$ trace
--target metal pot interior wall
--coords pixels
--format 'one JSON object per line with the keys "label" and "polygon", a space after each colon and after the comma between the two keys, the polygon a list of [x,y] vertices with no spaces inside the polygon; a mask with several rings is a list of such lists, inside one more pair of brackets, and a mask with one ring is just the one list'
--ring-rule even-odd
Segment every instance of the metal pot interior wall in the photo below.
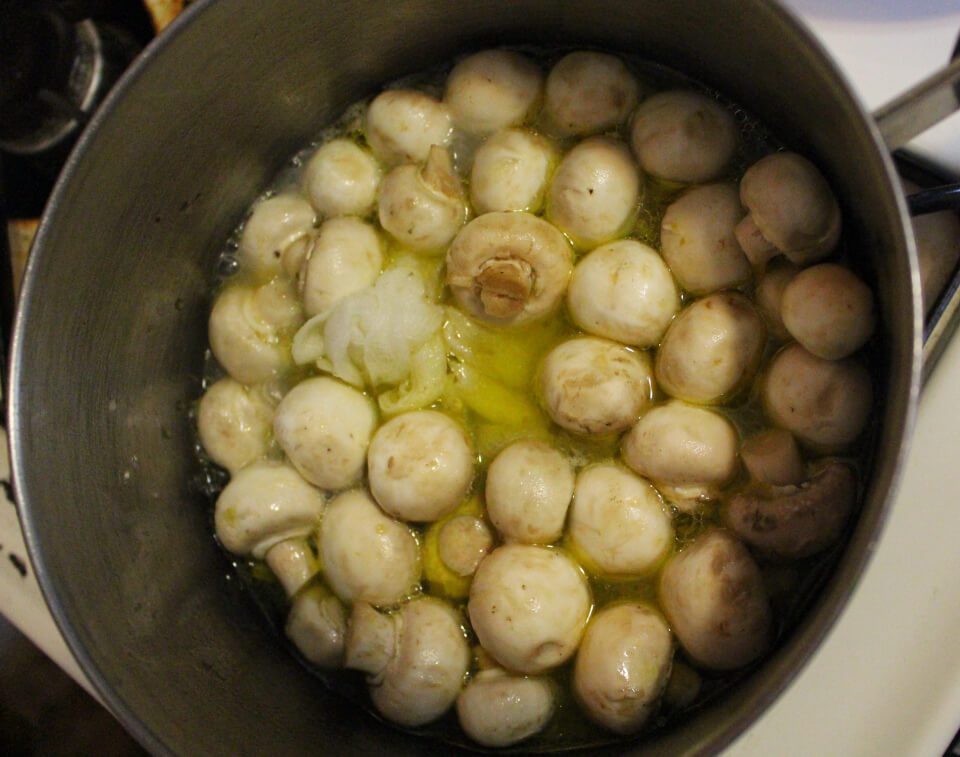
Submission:
{"label": "metal pot interior wall", "polygon": [[280,648],[230,576],[227,563],[213,542],[208,507],[190,482],[197,473],[187,408],[198,397],[214,262],[223,241],[272,174],[349,103],[386,81],[481,46],[513,42],[602,46],[661,61],[716,87],[760,116],[792,147],[815,157],[839,192],[860,264],[883,301],[883,428],[863,513],[849,549],[821,602],[773,659],[728,697],[679,729],[612,751],[651,754],[695,753],[727,742],[771,701],[816,646],[843,604],[875,541],[912,417],[916,380],[915,274],[888,163],[864,115],[817,45],[776,6],[764,0],[707,2],[693,0],[564,2],[560,0],[389,2],[220,0],[196,4],[181,23],[156,43],[115,92],[74,155],[47,211],[28,271],[17,326],[11,388],[11,431],[15,473],[27,537],[41,583],[70,644],[107,702],[144,745],[159,754],[368,753],[387,748],[397,755],[449,750],[400,734],[331,695]]}

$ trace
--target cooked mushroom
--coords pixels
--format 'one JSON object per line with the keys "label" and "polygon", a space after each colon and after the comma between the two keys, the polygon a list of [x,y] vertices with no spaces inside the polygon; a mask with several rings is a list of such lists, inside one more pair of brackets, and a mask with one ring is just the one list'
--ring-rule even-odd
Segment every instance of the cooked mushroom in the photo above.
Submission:
{"label": "cooked mushroom", "polygon": [[285,634],[297,648],[306,660],[322,668],[339,668],[343,663],[347,625],[347,616],[343,604],[322,584],[318,583],[295,595],[285,625]]}
{"label": "cooked mushroom", "polygon": [[650,409],[622,439],[623,461],[635,472],[651,480],[671,502],[686,511],[695,509],[701,499],[716,499],[721,488],[735,477],[739,469],[737,432],[731,423],[721,415],[710,410],[674,400]]}
{"label": "cooked mushroom", "polygon": [[659,586],[659,596],[664,613],[685,652],[697,664],[710,669],[722,671],[740,668],[759,658],[768,648],[771,636],[772,615],[759,568],[744,545],[729,532],[722,529],[714,529],[700,536],[670,560],[662,571]]}
{"label": "cooked mushroom", "polygon": [[578,646],[591,609],[591,593],[585,577],[577,565],[559,549],[520,544],[508,544],[495,549],[479,565],[471,586],[468,607],[470,620],[481,646],[504,667],[522,673],[539,673],[560,665],[572,656]]}
{"label": "cooked mushroom", "polygon": [[775,424],[791,432],[803,446],[822,453],[833,453],[843,451],[860,436],[869,419],[873,404],[872,380],[866,369],[852,358],[834,361],[817,357],[798,344],[792,343],[774,355],[762,381],[761,394],[766,415]]}
{"label": "cooked mushroom", "polygon": [[670,90],[653,95],[639,105],[633,115],[631,126],[631,146],[643,170],[661,179],[677,182],[704,183],[719,178],[730,164],[738,139],[738,129],[732,114],[714,99],[690,90]]}
{"label": "cooked mushroom", "polygon": [[441,561],[458,576],[464,577],[473,575],[480,562],[493,549],[493,537],[488,526],[481,518],[471,515],[459,515],[443,524],[438,535],[438,551]]}
{"label": "cooked mushroom", "polygon": [[498,131],[482,143],[475,153],[470,176],[470,197],[477,214],[507,210],[538,212],[542,207],[548,182],[559,157],[556,149],[547,139],[532,131],[520,128],[509,128]]}
{"label": "cooked mushroom", "polygon": [[671,548],[674,536],[671,517],[658,492],[648,481],[613,463],[600,463],[586,468],[578,474],[569,518],[568,533],[578,556],[583,556],[585,565],[604,575],[617,576],[648,574],[660,564]]}
{"label": "cooked mushroom", "polygon": [[354,217],[328,219],[321,227],[318,234],[309,247],[301,272],[301,286],[304,310],[308,317],[328,312],[341,300],[353,293],[373,284],[380,272],[383,258],[383,245],[377,232],[372,226]]}
{"label": "cooked mushroom", "polygon": [[800,483],[807,476],[800,451],[792,434],[784,429],[768,428],[753,434],[743,442],[740,452],[741,458],[751,478],[758,482],[780,486]]}
{"label": "cooked mushroom", "polygon": [[774,486],[767,488],[755,487],[733,495],[725,500],[721,512],[722,522],[746,543],[768,556],[789,560],[797,560],[811,556],[834,544],[839,538],[856,501],[856,476],[849,465],[834,460],[820,462],[810,478],[797,485]]}
{"label": "cooked mushroom", "polygon": [[750,213],[737,225],[736,235],[744,252],[754,265],[761,266],[770,258],[781,253],[798,265],[805,266],[824,258],[832,252],[838,241],[841,229],[841,214],[836,198],[820,171],[806,158],[792,152],[775,152],[761,159],[747,169],[740,182],[740,199]]}
{"label": "cooked mushroom", "polygon": [[313,206],[321,216],[328,218],[347,215],[366,216],[372,211],[376,198],[377,189],[382,177],[381,168],[371,153],[350,139],[338,138],[324,143],[309,159],[304,169],[302,185]]}
{"label": "cooked mushroom", "polygon": [[506,447],[494,459],[488,468],[485,493],[487,513],[492,523],[506,540],[534,544],[550,544],[561,536],[574,487],[574,473],[571,465],[564,455],[545,442],[533,440],[521,440]]}
{"label": "cooked mushroom", "polygon": [[624,123],[636,105],[639,98],[639,83],[620,59],[612,55],[590,51],[578,51],[566,55],[552,67],[546,81],[544,105],[544,115],[552,130],[562,137],[584,136],[614,129]]}
{"label": "cooked mushroom", "polygon": [[501,668],[482,669],[472,677],[457,699],[457,712],[460,725],[469,738],[483,746],[502,747],[515,744],[542,731],[550,720],[555,710],[553,686],[548,678],[522,676],[511,674]]}
{"label": "cooked mushroom", "polygon": [[601,245],[580,260],[574,269],[567,292],[567,303],[574,322],[587,332],[641,348],[658,345],[680,306],[680,297],[672,275],[660,255],[651,247],[632,239],[624,239]]}
{"label": "cooked mushroom", "polygon": [[464,430],[449,416],[435,410],[418,410],[399,415],[377,429],[370,443],[367,455],[369,484],[371,493],[386,513],[403,520],[420,522],[437,520],[455,509],[466,497],[472,480],[475,454]]}
{"label": "cooked mushroom", "polygon": [[251,215],[244,225],[237,251],[238,260],[242,269],[249,271],[258,279],[265,280],[283,272],[289,275],[295,274],[316,218],[316,212],[307,201],[298,196],[290,194],[281,194],[259,201],[254,207]]}
{"label": "cooked mushroom", "polygon": [[[318,566],[304,540],[318,525],[326,503],[322,493],[308,483],[288,464],[269,461],[252,463],[236,473],[216,500],[214,515],[216,534],[224,548],[233,554],[266,560],[291,597],[317,571]],[[290,559],[290,548],[299,552],[299,559]]]}
{"label": "cooked mushroom", "polygon": [[572,270],[573,254],[569,244],[563,234],[545,221],[527,212],[492,212],[479,216],[467,224],[456,236],[447,253],[447,282],[456,301],[469,315],[489,321],[517,324],[539,319],[556,310],[561,300]]}
{"label": "cooked mushroom", "polygon": [[755,292],[755,298],[756,304],[767,325],[769,333],[783,342],[791,338],[783,323],[781,315],[781,304],[783,292],[786,287],[793,278],[801,269],[795,264],[783,257],[777,257],[766,266],[764,272],[758,280]]}
{"label": "cooked mushroom", "polygon": [[356,484],[362,475],[368,446],[376,424],[376,413],[373,403],[360,392],[330,377],[314,377],[302,381],[286,394],[276,409],[274,419],[275,437],[291,462],[307,480],[319,487],[332,490],[342,489]]}
{"label": "cooked mushroom", "polygon": [[608,729],[622,735],[637,733],[653,713],[669,679],[674,649],[673,637],[665,620],[656,610],[646,604],[626,603],[606,607],[591,619],[578,652],[574,668],[573,687],[576,698],[591,720]]}
{"label": "cooked mushroom", "polygon": [[691,294],[702,295],[722,289],[737,287],[751,280],[752,272],[751,266],[735,237],[734,228],[744,215],[736,185],[729,183],[715,183],[690,189],[667,207],[661,223],[661,248],[663,256],[680,285]]}
{"label": "cooked mushroom", "polygon": [[407,727],[416,727],[439,719],[454,703],[461,690],[470,660],[470,652],[457,612],[444,601],[430,597],[423,597],[406,602],[395,614],[383,615],[365,603],[356,604],[351,615],[346,642],[346,667],[366,672],[371,699],[379,712],[391,721]]}
{"label": "cooked mushroom", "polygon": [[520,124],[532,116],[540,104],[543,86],[543,74],[535,63],[520,53],[501,49],[492,49],[479,52],[460,61],[451,71],[445,85],[444,102],[449,108],[453,121],[458,128],[470,134],[484,136],[505,127]]}
{"label": "cooked mushroom", "polygon": [[599,136],[582,140],[566,154],[554,174],[547,193],[546,217],[582,249],[588,249],[627,233],[635,215],[640,186],[640,175],[626,145],[613,137]]}
{"label": "cooked mushroom", "polygon": [[728,401],[748,386],[759,368],[766,341],[766,326],[750,301],[738,292],[725,291],[712,294],[696,301],[680,313],[667,330],[656,357],[655,373],[658,386],[672,396],[692,402],[713,403]]}
{"label": "cooked mushroom", "polygon": [[450,113],[446,105],[419,91],[400,89],[391,89],[383,92],[370,103],[366,113],[366,136],[371,148],[378,159],[391,166],[406,163],[420,163],[426,160],[431,147],[435,145],[444,146],[448,145],[452,137],[453,128]]}
{"label": "cooked mushroom", "polygon": [[249,463],[264,457],[270,449],[270,435],[273,419],[273,408],[262,391],[257,388],[248,387],[227,376],[216,382],[208,388],[198,403],[197,412],[197,428],[200,441],[209,458],[233,474]]}
{"label": "cooked mushroom", "polygon": [[367,602],[380,606],[392,605],[411,595],[418,587],[420,575],[420,558],[418,541],[408,526],[387,516],[363,489],[357,489],[341,493],[330,502],[324,515],[320,530],[319,547],[326,579],[331,589],[343,602]]}
{"label": "cooked mushroom", "polygon": [[434,145],[430,149],[423,167],[413,164],[404,164],[393,169],[380,183],[378,215],[382,227],[401,243],[417,251],[441,253],[466,220],[468,211],[460,180],[453,168],[449,152],[446,148]]}
{"label": "cooked mushroom", "polygon": [[821,263],[801,271],[784,287],[781,303],[781,317],[786,330],[811,353],[822,358],[836,360],[848,357],[865,344],[873,333],[876,319],[872,293],[869,287],[847,267],[832,263]]}
{"label": "cooked mushroom", "polygon": [[618,343],[594,337],[579,337],[562,342],[547,355],[540,369],[539,385],[545,407],[552,420],[567,430],[580,434],[606,435],[618,433],[632,426],[651,402],[653,386],[650,362],[646,353],[634,351]]}

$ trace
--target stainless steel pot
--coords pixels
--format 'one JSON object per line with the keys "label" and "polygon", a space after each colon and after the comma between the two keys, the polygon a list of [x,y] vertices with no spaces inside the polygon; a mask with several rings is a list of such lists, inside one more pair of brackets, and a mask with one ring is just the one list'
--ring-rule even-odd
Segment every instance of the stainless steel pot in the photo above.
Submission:
{"label": "stainless steel pot", "polygon": [[516,43],[602,46],[656,60],[710,84],[749,108],[792,148],[815,157],[841,198],[856,265],[867,273],[882,303],[879,432],[862,509],[847,549],[815,605],[774,656],[727,695],[679,727],[610,751],[650,755],[716,752],[760,715],[803,665],[836,620],[876,544],[907,448],[920,384],[921,322],[917,261],[891,159],[875,123],[816,40],[778,5],[767,0],[592,0],[355,1],[347,0],[201,0],[138,61],[95,118],[68,164],[41,225],[22,291],[13,347],[9,412],[13,469],[26,537],[40,583],[67,641],[106,703],[137,738],[154,753],[182,755],[424,753],[449,749],[393,730],[330,694],[275,643],[213,543],[207,505],[192,482],[198,472],[186,408],[198,396],[210,286],[217,250],[255,195],[282,163],[349,103],[375,91],[380,83],[481,46]]}

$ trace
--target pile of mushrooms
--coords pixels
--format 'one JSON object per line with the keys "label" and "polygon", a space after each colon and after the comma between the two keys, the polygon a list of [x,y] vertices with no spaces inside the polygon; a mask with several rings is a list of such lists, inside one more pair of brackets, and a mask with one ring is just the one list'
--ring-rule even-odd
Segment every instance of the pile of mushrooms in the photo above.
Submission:
{"label": "pile of mushrooms", "polygon": [[[840,542],[858,501],[858,468],[875,404],[864,351],[878,323],[872,291],[848,264],[839,202],[815,163],[787,149],[757,156],[729,107],[704,90],[671,86],[651,92],[653,78],[617,56],[591,51],[570,52],[548,67],[514,50],[486,50],[459,60],[439,85],[390,87],[353,112],[350,128],[325,140],[304,163],[298,183],[255,203],[238,236],[237,271],[218,291],[209,319],[210,346],[220,370],[211,376],[194,416],[205,459],[231,475],[215,503],[216,538],[232,555],[266,565],[290,599],[285,632],[307,664],[364,675],[373,707],[388,720],[410,729],[455,716],[469,740],[490,748],[536,740],[562,712],[574,711],[612,738],[642,733],[659,711],[678,712],[696,702],[701,677],[755,665],[776,643],[778,603],[768,576],[784,563],[812,559]],[[365,343],[363,320],[330,315],[356,295],[381,296],[375,285],[401,262],[422,296],[415,307],[391,306],[391,344]],[[413,408],[375,401],[384,381],[359,369],[344,383],[318,357],[335,342],[351,361],[364,350],[406,354],[412,367],[390,395],[421,398]],[[323,323],[322,339],[298,336],[311,349],[291,352],[292,337]]]}

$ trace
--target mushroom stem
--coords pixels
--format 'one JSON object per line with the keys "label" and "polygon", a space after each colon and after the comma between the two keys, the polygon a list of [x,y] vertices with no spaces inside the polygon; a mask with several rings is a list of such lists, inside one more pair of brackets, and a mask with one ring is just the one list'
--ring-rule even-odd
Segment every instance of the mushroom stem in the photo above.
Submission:
{"label": "mushroom stem", "polygon": [[757,225],[752,214],[748,214],[735,226],[734,233],[740,246],[753,266],[762,267],[767,261],[778,253],[776,247],[764,235]]}
{"label": "mushroom stem", "polygon": [[301,587],[305,585],[319,570],[319,564],[305,537],[287,539],[275,545],[265,554],[265,561],[282,585],[288,597],[293,597]]}
{"label": "mushroom stem", "polygon": [[396,654],[396,642],[399,635],[398,616],[382,614],[366,602],[359,602],[354,605],[347,632],[345,652],[345,667],[365,672],[375,679],[381,674]]}
{"label": "mushroom stem", "polygon": [[478,297],[483,304],[486,313],[495,318],[510,318],[520,313],[533,291],[535,280],[535,272],[530,264],[518,257],[490,258],[479,266],[479,272],[474,279]]}

